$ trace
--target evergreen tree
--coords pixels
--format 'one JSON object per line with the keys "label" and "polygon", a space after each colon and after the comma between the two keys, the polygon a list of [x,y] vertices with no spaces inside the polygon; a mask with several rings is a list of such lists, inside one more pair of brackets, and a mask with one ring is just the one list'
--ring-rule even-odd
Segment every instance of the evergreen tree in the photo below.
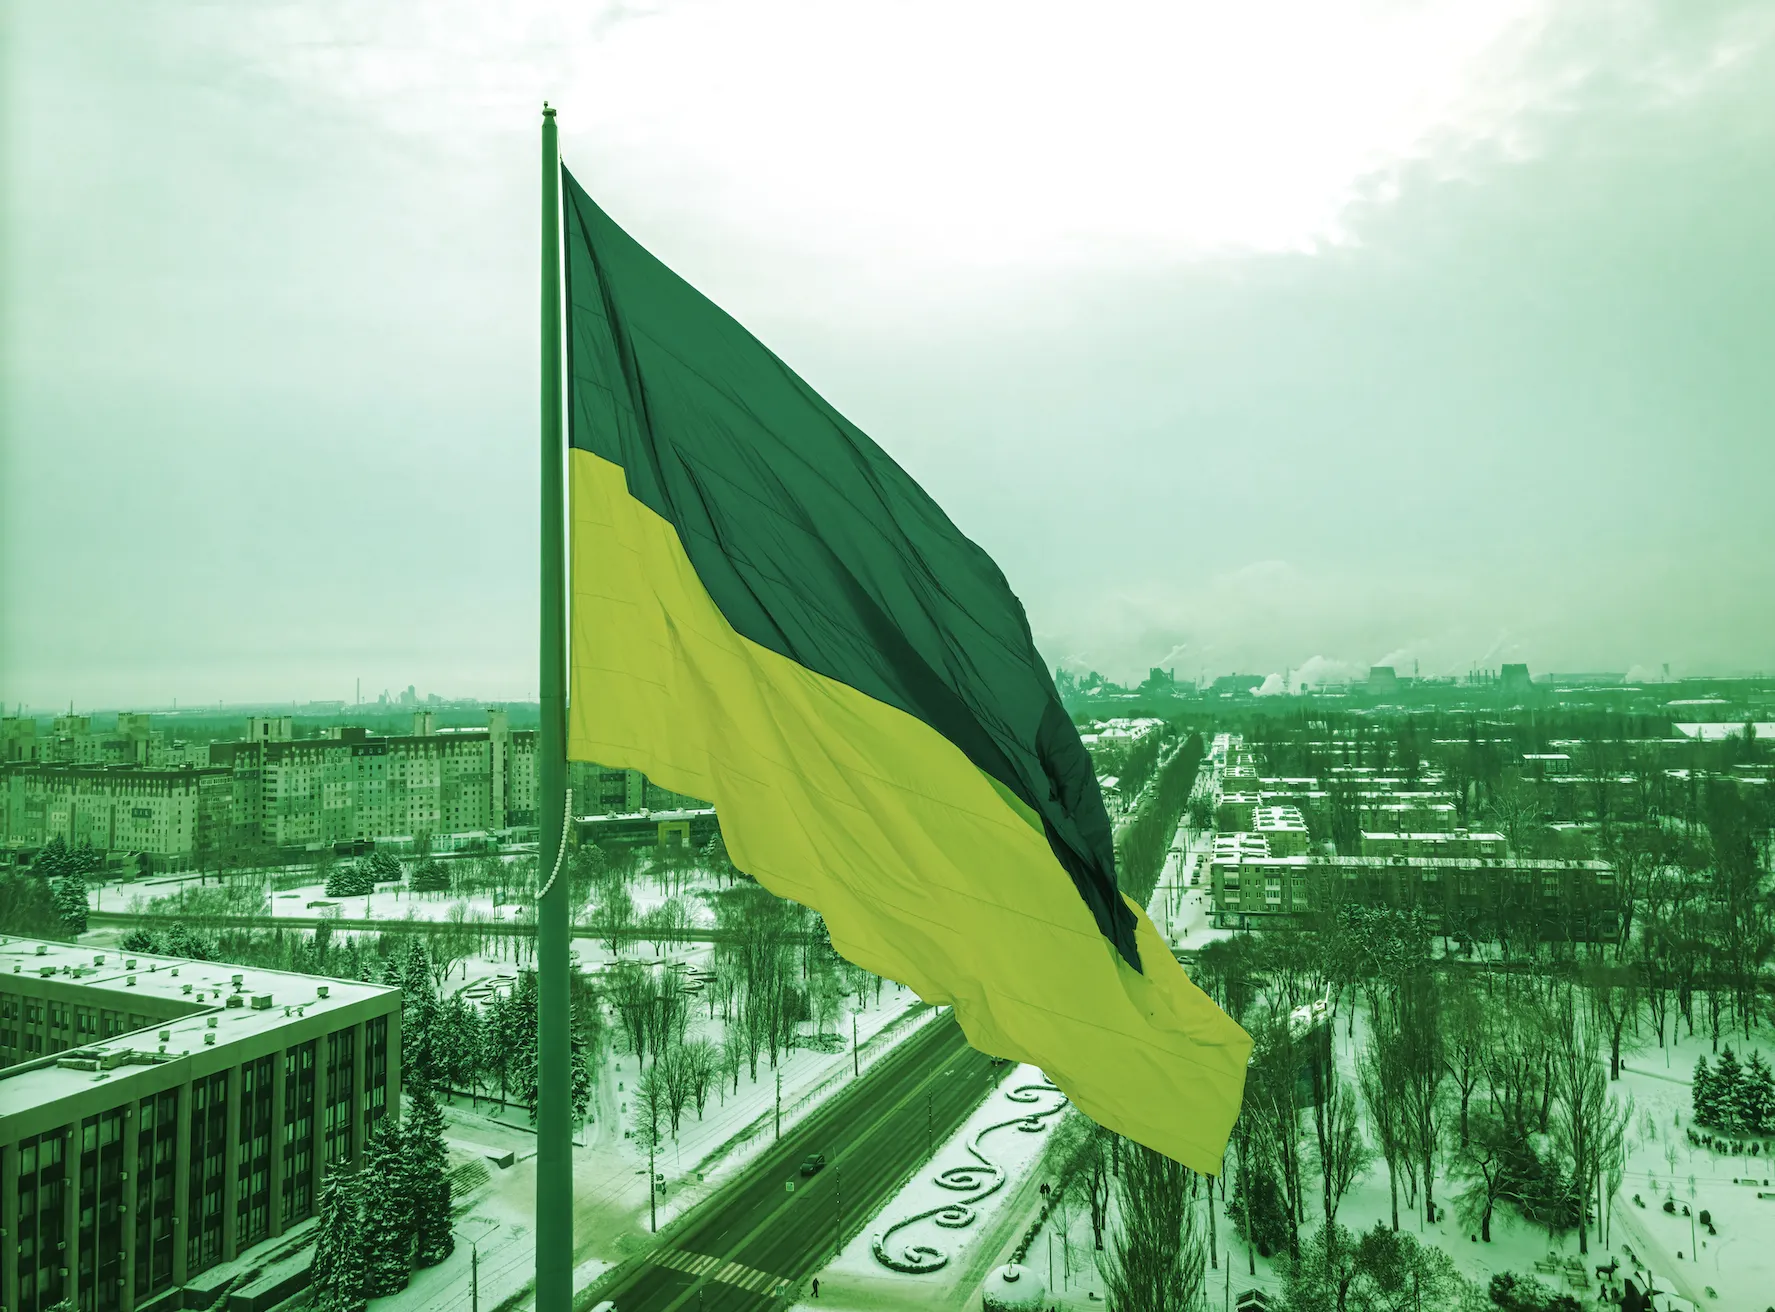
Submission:
{"label": "evergreen tree", "polygon": [[0,924],[7,933],[54,939],[63,933],[63,923],[55,907],[52,890],[46,881],[27,875],[10,875],[0,866]]}
{"label": "evergreen tree", "polygon": [[348,862],[334,867],[325,884],[325,896],[340,898],[366,895],[372,891],[373,882],[369,874],[360,863]]}
{"label": "evergreen tree", "polygon": [[1738,1115],[1741,1127],[1748,1133],[1765,1134],[1775,1128],[1775,1074],[1759,1052],[1753,1053],[1746,1065],[1740,1087]]}
{"label": "evergreen tree", "polygon": [[175,922],[163,937],[161,951],[164,955],[183,957],[191,960],[209,961],[215,958],[215,948],[209,941],[191,931],[181,922]]}
{"label": "evergreen tree", "polygon": [[1692,1082],[1692,1117],[1696,1124],[1710,1126],[1717,1124],[1719,1114],[1715,1089],[1715,1077],[1704,1054],[1698,1059]]}
{"label": "evergreen tree", "polygon": [[88,895],[86,881],[79,873],[51,880],[52,896],[56,911],[68,933],[77,935],[86,932],[88,913]]}
{"label": "evergreen tree", "polygon": [[365,1307],[366,1256],[361,1181],[356,1173],[337,1172],[326,1178],[319,1202],[319,1217],[311,1275],[314,1312],[357,1312]]}
{"label": "evergreen tree", "polygon": [[451,1226],[452,1184],[447,1172],[442,1112],[430,1088],[422,1082],[411,1086],[411,1107],[403,1135],[406,1174],[411,1187],[416,1264],[421,1267],[434,1265],[450,1256],[454,1242]]}
{"label": "evergreen tree", "polygon": [[32,872],[46,879],[62,878],[74,873],[71,851],[64,837],[57,835],[39,852],[32,865]]}
{"label": "evergreen tree", "polygon": [[447,867],[440,861],[434,858],[427,858],[416,866],[410,880],[412,891],[417,892],[447,892],[450,888],[450,879]]}
{"label": "evergreen tree", "polygon": [[364,1291],[371,1297],[383,1297],[405,1288],[411,1273],[416,1202],[403,1150],[401,1129],[393,1116],[383,1116],[366,1139],[363,1194],[363,1231],[365,1236],[367,1273]]}
{"label": "evergreen tree", "polygon": [[434,1086],[444,1083],[448,1079],[447,1058],[447,1038],[443,1011],[434,994],[428,991],[404,1006],[402,1012],[402,1041],[403,1057],[410,1079]]}
{"label": "evergreen tree", "polygon": [[1713,1074],[1713,1099],[1717,1125],[1728,1132],[1744,1129],[1740,1118],[1743,1095],[1743,1073],[1739,1062],[1730,1045],[1726,1045],[1721,1053]]}
{"label": "evergreen tree", "polygon": [[404,871],[401,862],[391,853],[384,851],[376,851],[368,858],[366,874],[371,883],[391,882],[403,879]]}

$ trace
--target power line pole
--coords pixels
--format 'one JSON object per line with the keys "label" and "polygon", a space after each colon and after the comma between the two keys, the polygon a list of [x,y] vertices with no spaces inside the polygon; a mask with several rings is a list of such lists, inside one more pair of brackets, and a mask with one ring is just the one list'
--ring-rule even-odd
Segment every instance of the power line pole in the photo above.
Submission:
{"label": "power line pole", "polygon": [[775,1138],[780,1140],[781,1124],[781,1067],[779,1063],[775,1068]]}

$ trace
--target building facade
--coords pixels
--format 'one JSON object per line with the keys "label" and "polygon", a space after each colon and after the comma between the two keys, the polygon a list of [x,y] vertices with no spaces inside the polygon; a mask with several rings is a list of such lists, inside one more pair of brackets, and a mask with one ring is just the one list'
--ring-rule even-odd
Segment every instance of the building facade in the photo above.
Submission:
{"label": "building facade", "polygon": [[507,712],[492,709],[486,729],[435,730],[431,713],[417,712],[414,735],[375,736],[358,727],[337,727],[324,738],[292,740],[276,736],[210,745],[210,762],[228,772],[231,780],[231,842],[236,845],[311,849],[349,842],[425,834],[489,832],[536,824],[536,732],[510,730]]}
{"label": "building facade", "polygon": [[398,1113],[400,1082],[400,996],[395,988],[170,958],[95,952],[72,945],[0,939],[0,1227],[0,1305],[12,1312],[43,1312],[65,1299],[82,1312],[121,1312],[182,1306],[179,1287],[313,1215],[325,1174],[357,1165],[365,1136],[381,1116]]}
{"label": "building facade", "polygon": [[1308,855],[1253,857],[1217,851],[1210,861],[1212,921],[1218,928],[1249,929],[1319,920],[1344,905],[1419,909],[1438,931],[1486,935],[1521,933],[1589,941],[1614,933],[1619,907],[1617,876],[1609,863],[1593,860],[1430,857],[1341,857]]}
{"label": "building facade", "polygon": [[72,846],[87,844],[97,850],[147,853],[165,868],[175,868],[192,863],[215,830],[227,824],[231,805],[231,782],[225,770],[188,768],[166,769],[19,762],[0,767],[0,847],[36,849],[59,837]]}

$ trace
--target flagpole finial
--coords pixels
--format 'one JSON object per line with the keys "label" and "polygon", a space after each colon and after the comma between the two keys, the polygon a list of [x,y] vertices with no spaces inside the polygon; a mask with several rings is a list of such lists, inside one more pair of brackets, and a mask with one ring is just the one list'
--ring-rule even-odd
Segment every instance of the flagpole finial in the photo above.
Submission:
{"label": "flagpole finial", "polygon": [[545,118],[551,118],[555,117],[556,111],[546,100],[543,107],[543,114]]}

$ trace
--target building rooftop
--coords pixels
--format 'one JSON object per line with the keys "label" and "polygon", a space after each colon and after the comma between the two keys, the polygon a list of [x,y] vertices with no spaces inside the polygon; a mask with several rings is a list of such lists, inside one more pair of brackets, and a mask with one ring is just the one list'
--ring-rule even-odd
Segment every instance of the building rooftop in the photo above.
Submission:
{"label": "building rooftop", "polygon": [[54,1099],[132,1066],[148,1066],[268,1033],[297,1015],[342,1011],[354,1003],[378,999],[398,1000],[400,990],[387,986],[259,968],[5,936],[0,936],[0,990],[53,994],[58,1001],[123,1011],[172,1013],[173,1018],[155,1020],[143,1028],[0,1069],[0,1116]]}

